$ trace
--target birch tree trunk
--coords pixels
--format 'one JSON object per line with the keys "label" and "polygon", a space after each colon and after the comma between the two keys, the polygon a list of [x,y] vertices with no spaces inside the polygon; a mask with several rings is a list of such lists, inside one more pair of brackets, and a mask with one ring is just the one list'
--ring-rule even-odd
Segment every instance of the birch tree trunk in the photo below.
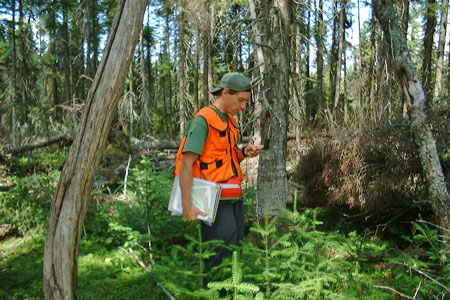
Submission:
{"label": "birch tree trunk", "polygon": [[402,86],[405,91],[405,96],[411,98],[410,119],[410,125],[418,151],[422,166],[423,173],[429,184],[429,191],[428,200],[432,206],[435,215],[442,227],[446,228],[450,228],[450,199],[448,191],[445,184],[445,180],[430,126],[427,121],[425,112],[426,98],[416,70],[411,59],[409,51],[407,47],[405,36],[398,22],[398,18],[396,14],[391,0],[373,0],[372,5],[375,13],[379,21],[388,41],[392,48],[391,51],[396,67],[397,75]]}
{"label": "birch tree trunk", "polygon": [[287,180],[286,163],[287,141],[287,132],[289,92],[290,48],[291,19],[289,5],[290,1],[286,0],[275,0],[273,1],[263,1],[268,17],[267,28],[265,31],[265,43],[270,50],[265,57],[265,66],[266,70],[265,79],[265,84],[271,89],[266,92],[266,96],[269,108],[269,114],[263,113],[265,116],[262,131],[264,134],[262,136],[271,138],[270,149],[264,155],[260,155],[259,159],[257,187],[257,205],[256,210],[257,214],[261,216],[267,214],[270,216],[277,215],[281,209],[286,208]]}
{"label": "birch tree trunk", "polygon": [[148,0],[121,0],[118,4],[107,44],[99,67],[89,93],[77,134],[63,169],[52,204],[44,253],[44,289],[45,299],[77,299],[77,264],[79,244],[88,200],[92,189],[95,174],[105,147],[108,134],[112,121],[116,113],[118,104],[124,85],[127,72],[131,62],[142,25],[143,14]]}

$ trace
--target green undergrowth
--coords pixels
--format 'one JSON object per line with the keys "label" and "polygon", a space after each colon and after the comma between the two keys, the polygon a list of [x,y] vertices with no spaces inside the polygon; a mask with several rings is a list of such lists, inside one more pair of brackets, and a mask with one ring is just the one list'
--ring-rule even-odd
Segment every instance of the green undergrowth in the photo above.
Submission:
{"label": "green undergrowth", "polygon": [[[399,299],[407,297],[421,299],[448,299],[450,282],[449,253],[442,242],[438,229],[433,224],[423,220],[418,214],[386,219],[383,226],[369,221],[357,212],[340,207],[297,208],[296,203],[277,217],[256,219],[254,215],[255,187],[245,187],[247,229],[245,242],[240,247],[232,247],[233,255],[213,270],[206,270],[203,261],[221,245],[219,241],[203,242],[200,237],[199,224],[195,222],[185,222],[179,217],[171,216],[167,209],[173,179],[171,171],[159,166],[151,159],[145,158],[132,164],[127,177],[113,187],[99,187],[93,192],[86,216],[78,260],[78,299],[168,299],[168,293],[177,299]],[[46,223],[48,219],[49,201],[52,197],[58,177],[59,167],[50,167],[47,172],[32,173],[15,179],[16,187],[0,194],[2,224],[12,224],[20,229],[6,236],[0,243],[0,299],[43,299],[42,274]]]}

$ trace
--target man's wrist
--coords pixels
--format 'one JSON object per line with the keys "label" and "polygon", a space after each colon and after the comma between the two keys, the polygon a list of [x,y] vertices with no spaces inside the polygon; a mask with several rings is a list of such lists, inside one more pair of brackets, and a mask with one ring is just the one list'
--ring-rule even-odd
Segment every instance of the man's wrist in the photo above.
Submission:
{"label": "man's wrist", "polygon": [[247,155],[245,150],[246,148],[246,146],[242,148],[242,156],[245,158],[249,156]]}

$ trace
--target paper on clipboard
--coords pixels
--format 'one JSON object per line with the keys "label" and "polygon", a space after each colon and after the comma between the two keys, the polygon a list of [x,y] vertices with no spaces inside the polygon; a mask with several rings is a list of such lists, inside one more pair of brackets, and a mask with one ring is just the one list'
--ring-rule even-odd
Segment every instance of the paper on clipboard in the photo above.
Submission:
{"label": "paper on clipboard", "polygon": [[[217,183],[193,177],[193,180],[191,192],[191,199],[192,205],[207,213],[207,216],[197,215],[198,219],[203,221],[207,225],[211,226],[215,219],[216,215],[221,192],[221,186]],[[168,210],[171,211],[173,215],[183,215],[181,192],[179,181],[179,176],[176,176],[174,182],[169,203]]]}

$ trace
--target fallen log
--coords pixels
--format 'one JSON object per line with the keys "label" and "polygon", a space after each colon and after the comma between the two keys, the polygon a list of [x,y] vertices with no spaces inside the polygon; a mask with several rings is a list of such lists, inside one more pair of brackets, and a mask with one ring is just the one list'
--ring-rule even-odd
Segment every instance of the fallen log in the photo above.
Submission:
{"label": "fallen log", "polygon": [[65,134],[61,134],[43,141],[38,141],[34,143],[20,146],[19,147],[11,148],[6,148],[5,151],[6,154],[10,154],[15,155],[20,154],[40,148],[46,147],[55,144],[57,144],[62,147],[64,146],[71,145],[75,137],[75,133],[67,133]]}
{"label": "fallen log", "polygon": [[[53,145],[57,143],[60,147],[69,146],[71,145],[75,137],[75,133],[67,133],[52,137],[46,140],[40,141],[33,143],[12,148],[6,148],[3,154],[0,153],[0,158],[5,158],[5,154],[16,155]],[[133,147],[133,153],[139,153],[143,151],[158,150],[171,150],[178,149],[180,143],[175,141],[171,142],[161,141],[153,140],[155,141],[149,141],[137,142]]]}
{"label": "fallen log", "polygon": [[142,141],[135,139],[131,141],[133,142],[132,149],[134,155],[142,155],[152,150],[177,150],[181,142],[177,141],[160,141],[156,140],[150,141]]}
{"label": "fallen log", "polygon": [[[96,180],[94,184],[96,187],[113,185],[122,178],[125,174],[129,165],[129,163],[137,160],[145,156],[155,159],[155,164],[160,166],[165,165],[175,164],[176,156],[176,151],[179,146],[179,142],[174,141],[169,143],[165,141],[161,142],[156,140],[152,141],[144,141],[134,140],[134,144],[132,146],[132,153],[127,160],[124,160],[119,166],[112,169],[106,169],[101,170],[101,177]],[[162,151],[168,151],[167,155],[157,155]]]}
{"label": "fallen log", "polygon": [[10,186],[8,186],[0,185],[0,191],[5,192],[9,191],[10,190],[14,187],[14,185]]}

